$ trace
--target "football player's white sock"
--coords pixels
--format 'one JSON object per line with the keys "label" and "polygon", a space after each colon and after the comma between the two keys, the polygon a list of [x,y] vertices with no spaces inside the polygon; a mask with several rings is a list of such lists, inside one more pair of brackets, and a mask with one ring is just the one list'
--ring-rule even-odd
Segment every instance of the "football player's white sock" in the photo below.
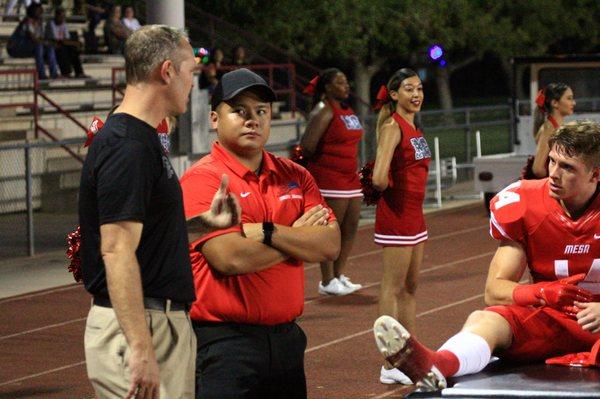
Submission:
{"label": "football player's white sock", "polygon": [[458,376],[477,373],[487,366],[490,361],[491,355],[491,351],[487,342],[479,335],[469,332],[459,332],[443,344],[439,350],[447,350],[455,354],[459,361],[459,368],[454,376]]}

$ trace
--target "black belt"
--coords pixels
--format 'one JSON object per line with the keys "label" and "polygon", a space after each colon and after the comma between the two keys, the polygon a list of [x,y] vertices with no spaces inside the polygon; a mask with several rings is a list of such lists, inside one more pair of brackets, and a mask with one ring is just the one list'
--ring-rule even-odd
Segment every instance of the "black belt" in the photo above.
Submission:
{"label": "black belt", "polygon": [[201,328],[205,327],[212,328],[210,327],[219,328],[230,328],[243,331],[260,331],[270,333],[283,333],[288,332],[296,327],[298,325],[294,321],[272,325],[265,325],[251,324],[231,322],[216,322],[198,321],[192,320],[193,327]]}
{"label": "black belt", "polygon": [[[171,311],[188,311],[190,306],[186,303],[180,302],[176,302],[168,299],[162,298],[144,297],[143,300],[145,309],[162,311],[165,312],[167,308]],[[111,302],[109,298],[94,296],[93,299],[93,304],[98,306],[112,308]]]}

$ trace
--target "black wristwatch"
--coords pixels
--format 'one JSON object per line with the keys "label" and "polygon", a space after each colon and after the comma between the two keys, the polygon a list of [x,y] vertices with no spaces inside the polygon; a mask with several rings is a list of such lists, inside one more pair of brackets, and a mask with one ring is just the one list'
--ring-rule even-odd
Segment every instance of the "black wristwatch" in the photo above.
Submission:
{"label": "black wristwatch", "polygon": [[263,222],[262,224],[264,239],[263,237],[263,242],[265,245],[272,246],[272,237],[275,227],[274,229],[274,224],[271,222]]}

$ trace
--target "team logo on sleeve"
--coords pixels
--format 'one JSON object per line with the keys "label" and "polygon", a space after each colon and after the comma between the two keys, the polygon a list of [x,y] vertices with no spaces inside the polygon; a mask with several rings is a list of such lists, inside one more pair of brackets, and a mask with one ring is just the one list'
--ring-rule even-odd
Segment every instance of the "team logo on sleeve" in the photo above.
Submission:
{"label": "team logo on sleeve", "polygon": [[414,149],[415,153],[415,160],[418,160],[426,158],[431,158],[431,152],[428,146],[427,142],[424,137],[416,137],[409,139]]}
{"label": "team logo on sleeve", "polygon": [[357,116],[355,115],[340,115],[341,120],[343,121],[345,125],[348,130],[361,130],[362,126]]}

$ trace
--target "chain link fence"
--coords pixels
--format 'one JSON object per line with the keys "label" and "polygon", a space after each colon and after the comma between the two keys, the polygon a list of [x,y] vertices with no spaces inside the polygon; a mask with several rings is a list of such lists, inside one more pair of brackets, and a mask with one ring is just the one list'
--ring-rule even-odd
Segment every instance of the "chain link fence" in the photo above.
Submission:
{"label": "chain link fence", "polygon": [[37,253],[60,249],[65,247],[66,234],[75,228],[78,222],[77,209],[77,198],[81,166],[81,162],[69,155],[65,150],[67,148],[83,157],[83,139],[74,139],[56,142],[48,142],[41,140],[22,142],[8,142],[0,144],[0,258],[31,255]]}

